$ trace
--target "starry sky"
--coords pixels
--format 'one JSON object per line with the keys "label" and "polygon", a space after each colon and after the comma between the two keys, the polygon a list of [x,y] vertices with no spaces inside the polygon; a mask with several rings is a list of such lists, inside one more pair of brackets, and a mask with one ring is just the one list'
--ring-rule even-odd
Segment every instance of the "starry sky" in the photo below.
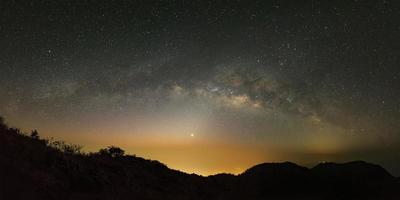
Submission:
{"label": "starry sky", "polygon": [[6,0],[0,2],[0,113],[9,124],[27,131],[37,129],[42,137],[59,139],[83,145],[86,151],[95,151],[109,145],[119,146],[131,154],[158,160],[175,169],[206,175],[222,172],[239,173],[251,166],[263,162],[278,162],[287,160],[308,166],[324,161],[343,162],[353,160],[364,160],[380,164],[395,175],[400,174],[400,2],[395,0],[301,1],[290,0],[240,1],[171,0],[161,1],[86,1],[22,1]]}

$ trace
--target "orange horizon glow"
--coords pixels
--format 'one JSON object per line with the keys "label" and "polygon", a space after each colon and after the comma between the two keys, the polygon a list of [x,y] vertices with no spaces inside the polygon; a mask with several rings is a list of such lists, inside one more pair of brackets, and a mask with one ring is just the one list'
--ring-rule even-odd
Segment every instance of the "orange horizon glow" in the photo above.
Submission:
{"label": "orange horizon glow", "polygon": [[[189,130],[190,123],[184,124],[171,128],[146,124],[139,126],[141,131],[131,129],[124,121],[119,122],[122,126],[112,126],[99,123],[84,127],[67,126],[63,124],[25,124],[12,121],[11,124],[20,124],[24,127],[36,127],[42,138],[52,138],[83,146],[83,150],[87,152],[96,152],[100,149],[112,145],[117,146],[125,150],[127,154],[134,155],[148,159],[157,160],[165,164],[170,168],[188,173],[193,173],[205,176],[223,173],[239,174],[251,167],[258,164],[268,162],[281,162],[290,161],[301,165],[310,166],[321,161],[333,161],[340,160],[341,156],[357,147],[357,138],[342,137],[338,134],[330,134],[330,132],[341,133],[341,129],[330,126],[324,131],[312,134],[304,134],[302,138],[293,137],[287,138],[282,134],[279,139],[261,137],[240,137],[220,131],[229,131],[229,129],[198,128],[196,132]],[[22,130],[28,133],[31,129],[26,128]]]}
{"label": "orange horizon glow", "polygon": [[[300,164],[309,164],[309,159],[303,159],[289,154],[284,150],[277,147],[267,146],[260,144],[248,144],[222,140],[217,138],[212,139],[194,138],[189,135],[184,140],[176,138],[175,140],[163,138],[154,138],[142,136],[113,135],[106,137],[93,137],[89,134],[83,134],[79,137],[71,137],[71,134],[62,134],[64,137],[56,138],[70,143],[82,145],[85,152],[96,152],[100,149],[112,145],[120,147],[125,150],[127,155],[133,155],[147,159],[157,160],[171,168],[177,170],[187,173],[194,173],[199,175],[206,176],[222,173],[239,174],[251,167],[258,164],[268,162],[280,162],[291,161]],[[331,152],[321,152],[316,148],[314,153],[322,155],[322,158],[312,159],[314,163],[323,160],[329,160],[334,158],[335,153]],[[42,138],[50,138],[51,134],[43,134]]]}

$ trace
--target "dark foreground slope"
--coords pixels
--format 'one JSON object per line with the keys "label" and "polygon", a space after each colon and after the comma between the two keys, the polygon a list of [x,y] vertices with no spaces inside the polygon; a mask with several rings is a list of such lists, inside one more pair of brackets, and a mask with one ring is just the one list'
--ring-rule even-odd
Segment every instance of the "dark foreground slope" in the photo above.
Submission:
{"label": "dark foreground slope", "polygon": [[36,134],[29,136],[22,134],[16,129],[9,129],[0,121],[0,199],[89,199],[233,199],[400,199],[400,186],[398,178],[392,176],[379,166],[362,162],[352,162],[343,164],[325,163],[310,169],[291,163],[266,163],[255,166],[237,176],[226,174],[222,174],[206,177],[192,175],[169,169],[161,163],[133,156],[125,155],[118,148],[104,149],[98,153],[88,154],[81,154],[78,148],[60,143],[39,139]]}

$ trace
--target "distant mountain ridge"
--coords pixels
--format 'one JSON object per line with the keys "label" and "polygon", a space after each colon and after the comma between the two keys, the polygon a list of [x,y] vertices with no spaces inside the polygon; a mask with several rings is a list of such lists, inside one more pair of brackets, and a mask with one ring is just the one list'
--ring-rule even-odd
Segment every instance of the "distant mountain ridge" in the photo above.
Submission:
{"label": "distant mountain ridge", "polygon": [[304,199],[310,200],[317,199],[396,199],[400,199],[400,179],[393,176],[380,166],[361,161],[356,161],[342,164],[332,163],[321,163],[310,169],[290,162],[278,163],[263,163],[250,168],[238,175],[220,174],[205,177],[193,174],[189,174],[170,169],[160,162],[124,154],[123,150],[116,147],[105,148],[96,153],[85,154],[81,152],[78,146],[41,139],[35,130],[30,135],[23,134],[17,129],[8,127],[0,120],[0,200],[17,199],[89,199],[177,199]]}

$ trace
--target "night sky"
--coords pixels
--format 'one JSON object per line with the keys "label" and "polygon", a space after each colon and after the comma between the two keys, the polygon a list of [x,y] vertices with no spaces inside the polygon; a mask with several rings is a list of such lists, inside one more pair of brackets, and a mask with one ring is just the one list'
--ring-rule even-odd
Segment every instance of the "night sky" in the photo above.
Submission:
{"label": "night sky", "polygon": [[391,0],[305,1],[199,1],[20,1],[2,0],[0,4],[0,115],[4,116],[8,124],[26,131],[37,129],[42,137],[62,140],[83,145],[86,151],[94,151],[110,145],[119,146],[131,154],[158,160],[175,169],[206,175],[222,172],[238,173],[253,165],[263,162],[291,161],[308,166],[324,161],[343,162],[353,160],[363,160],[380,164],[395,175],[400,175],[400,1]]}

